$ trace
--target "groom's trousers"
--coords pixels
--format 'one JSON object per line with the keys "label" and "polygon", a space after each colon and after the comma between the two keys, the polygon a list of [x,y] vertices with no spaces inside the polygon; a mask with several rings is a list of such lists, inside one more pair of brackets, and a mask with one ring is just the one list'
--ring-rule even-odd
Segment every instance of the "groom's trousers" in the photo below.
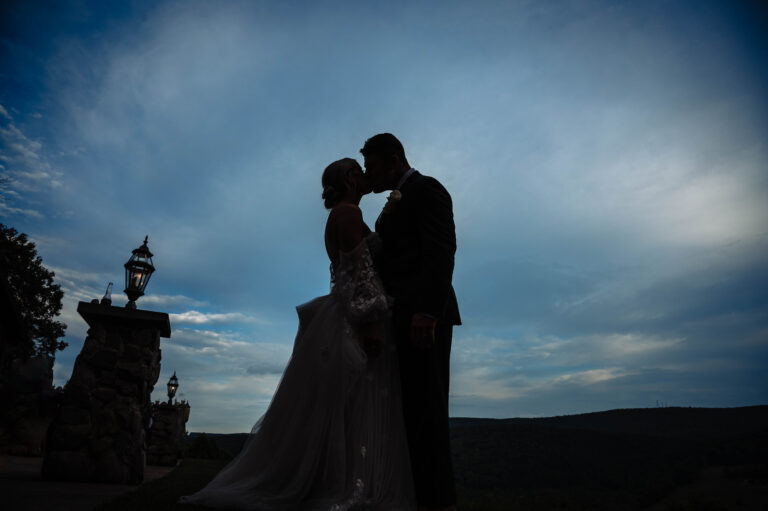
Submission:
{"label": "groom's trousers", "polygon": [[410,339],[410,315],[399,318],[395,316],[395,333],[398,345],[402,391],[403,414],[407,434],[417,502],[421,507],[447,507],[456,503],[455,485],[450,445],[448,402],[452,325],[439,323],[436,328],[436,337],[434,345],[426,349],[414,347]]}

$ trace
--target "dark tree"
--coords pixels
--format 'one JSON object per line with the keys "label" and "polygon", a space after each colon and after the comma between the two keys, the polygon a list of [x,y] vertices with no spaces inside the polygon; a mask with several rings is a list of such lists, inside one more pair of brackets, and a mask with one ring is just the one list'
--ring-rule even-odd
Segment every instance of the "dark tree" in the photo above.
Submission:
{"label": "dark tree", "polygon": [[61,312],[63,293],[58,285],[53,282],[55,274],[44,267],[33,243],[28,240],[26,235],[0,223],[0,278],[4,279],[8,290],[23,327],[29,335],[29,344],[24,355],[47,355],[54,358],[56,351],[65,349],[67,343],[59,340],[64,334],[66,327],[63,323],[54,319]]}

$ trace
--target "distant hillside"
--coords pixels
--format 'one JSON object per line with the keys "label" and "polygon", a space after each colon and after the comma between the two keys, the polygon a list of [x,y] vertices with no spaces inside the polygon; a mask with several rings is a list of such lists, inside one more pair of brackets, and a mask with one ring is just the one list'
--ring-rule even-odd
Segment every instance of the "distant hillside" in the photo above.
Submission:
{"label": "distant hillside", "polygon": [[[665,437],[703,437],[712,438],[745,435],[768,431],[768,405],[731,408],[691,408],[677,407],[634,409],[621,409],[591,413],[540,418],[510,418],[506,419],[466,418],[450,418],[452,429],[478,427],[500,427],[516,425],[566,429],[620,434],[624,433]],[[234,456],[239,452],[249,433],[219,434],[207,433],[209,437],[214,438],[220,447]],[[200,432],[190,432],[187,438],[192,439],[201,434]]]}
{"label": "distant hillside", "polygon": [[[705,471],[717,467],[749,468],[746,472],[764,488],[768,487],[768,405],[730,409],[672,408],[619,410],[569,416],[529,419],[453,419],[452,442],[457,481],[465,509],[542,509],[625,510],[642,509],[660,501],[682,486],[695,484]],[[722,498],[741,499],[740,495],[731,492]],[[734,501],[712,509],[729,509]],[[703,508],[693,503],[690,510]],[[719,479],[717,484],[726,487]],[[690,509],[684,506],[675,509]]]}
{"label": "distant hillside", "polygon": [[452,427],[466,427],[505,424],[533,424],[541,426],[580,430],[616,433],[632,433],[670,437],[697,435],[703,435],[708,437],[729,436],[754,433],[768,429],[768,405],[731,408],[691,408],[677,407],[634,409],[622,409],[582,414],[540,418],[483,419],[473,418],[451,418]]}
{"label": "distant hillside", "polygon": [[233,457],[239,453],[243,446],[249,435],[248,433],[222,434],[192,432],[188,434],[186,441],[189,446],[201,435],[204,434],[215,441],[219,448],[226,453]]}
{"label": "distant hillside", "polygon": [[[737,408],[673,408],[627,409],[558,417],[497,419],[451,418],[452,447],[461,508],[465,510],[547,509],[598,510],[639,510],[669,498],[676,489],[697,484],[704,473],[720,470],[717,482],[704,485],[731,488],[722,498],[748,500],[740,495],[754,487],[762,491],[768,490],[768,405]],[[248,437],[247,433],[235,434],[209,434],[224,451],[236,456]],[[695,503],[689,506],[674,504],[673,509],[702,509]],[[711,509],[728,509],[736,500],[731,500]],[[200,434],[190,433],[190,440]]]}

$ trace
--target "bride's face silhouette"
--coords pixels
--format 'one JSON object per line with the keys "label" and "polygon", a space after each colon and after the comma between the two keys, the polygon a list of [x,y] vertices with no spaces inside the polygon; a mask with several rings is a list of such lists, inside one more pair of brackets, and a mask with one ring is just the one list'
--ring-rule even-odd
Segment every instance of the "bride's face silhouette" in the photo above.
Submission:
{"label": "bride's face silhouette", "polygon": [[363,171],[359,164],[356,163],[348,172],[346,177],[348,185],[351,188],[361,197],[372,192],[372,188],[371,183],[367,175]]}

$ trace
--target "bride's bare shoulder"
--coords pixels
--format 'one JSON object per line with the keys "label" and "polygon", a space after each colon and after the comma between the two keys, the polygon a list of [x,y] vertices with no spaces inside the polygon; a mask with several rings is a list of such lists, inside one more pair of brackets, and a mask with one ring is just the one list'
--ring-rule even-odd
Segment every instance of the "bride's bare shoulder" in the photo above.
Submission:
{"label": "bride's bare shoulder", "polygon": [[362,212],[358,206],[353,204],[342,203],[335,206],[331,209],[328,220],[329,224],[333,224],[341,226],[344,225],[354,225],[363,222]]}
{"label": "bride's bare shoulder", "polygon": [[344,251],[349,251],[356,247],[362,240],[366,228],[360,208],[353,204],[340,204],[332,208],[329,216],[326,229],[327,239],[335,248]]}

